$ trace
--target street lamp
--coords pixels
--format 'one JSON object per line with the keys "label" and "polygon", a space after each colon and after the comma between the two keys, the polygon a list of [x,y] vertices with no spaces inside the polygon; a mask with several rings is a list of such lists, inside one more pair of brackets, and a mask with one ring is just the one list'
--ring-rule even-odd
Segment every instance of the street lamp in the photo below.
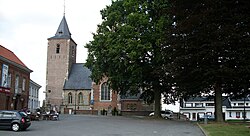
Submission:
{"label": "street lamp", "polygon": [[246,122],[246,99],[245,101],[246,97],[248,98],[247,90],[250,90],[248,89],[250,88],[246,89],[248,88],[246,86],[243,93],[244,93],[244,97],[243,95],[244,99],[244,112],[243,110],[244,115],[243,116],[244,122]]}
{"label": "street lamp", "polygon": [[75,90],[75,110],[74,114],[76,114],[76,102],[77,94],[77,90]]}

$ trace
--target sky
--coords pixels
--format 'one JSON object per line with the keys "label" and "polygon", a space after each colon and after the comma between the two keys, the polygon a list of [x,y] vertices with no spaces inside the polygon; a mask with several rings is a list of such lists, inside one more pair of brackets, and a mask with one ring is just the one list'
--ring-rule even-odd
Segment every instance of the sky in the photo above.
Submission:
{"label": "sky", "polygon": [[56,32],[65,11],[65,15],[71,34],[72,39],[77,43],[77,63],[85,63],[87,56],[87,49],[83,47],[90,41],[92,40],[92,33],[96,32],[97,27],[102,21],[100,13],[100,10],[104,9],[107,5],[111,5],[111,0],[65,0],[65,7],[64,4],[64,0],[0,0],[0,45],[1,45],[15,53],[18,58],[30,69],[34,71],[30,75],[32,80],[42,86],[39,91],[39,99],[42,104],[42,100],[46,98],[44,93],[46,84],[46,75],[47,47],[48,43],[47,38],[54,36]]}

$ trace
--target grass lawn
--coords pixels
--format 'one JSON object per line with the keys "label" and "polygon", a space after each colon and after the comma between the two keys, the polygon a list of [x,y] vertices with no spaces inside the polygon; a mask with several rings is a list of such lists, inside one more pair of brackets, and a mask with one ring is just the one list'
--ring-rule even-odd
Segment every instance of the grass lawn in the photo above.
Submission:
{"label": "grass lawn", "polygon": [[220,123],[222,124],[214,123],[209,123],[205,125],[205,124],[200,123],[200,125],[205,131],[208,136],[250,136],[250,128],[245,127],[248,126],[250,126],[250,123]]}

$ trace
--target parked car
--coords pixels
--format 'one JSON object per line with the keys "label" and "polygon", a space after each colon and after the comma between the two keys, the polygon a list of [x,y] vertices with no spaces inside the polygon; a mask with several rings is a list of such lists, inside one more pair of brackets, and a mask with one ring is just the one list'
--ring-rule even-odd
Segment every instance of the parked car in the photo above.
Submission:
{"label": "parked car", "polygon": [[25,112],[19,111],[14,111],[0,110],[0,128],[10,129],[14,131],[25,130],[31,125],[30,118]]}
{"label": "parked car", "polygon": [[[173,112],[170,110],[164,110],[166,111],[161,111],[161,116],[165,119],[173,119]],[[150,117],[154,116],[154,112],[153,112],[149,114]]]}
{"label": "parked car", "polygon": [[208,120],[214,121],[215,120],[215,116],[213,115],[202,115],[198,117],[198,121],[204,121],[205,118],[207,118],[207,120]]}

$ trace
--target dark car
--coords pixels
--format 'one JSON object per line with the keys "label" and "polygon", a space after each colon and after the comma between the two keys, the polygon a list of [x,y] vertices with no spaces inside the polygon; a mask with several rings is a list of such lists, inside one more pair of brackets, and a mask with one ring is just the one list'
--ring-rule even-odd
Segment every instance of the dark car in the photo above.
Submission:
{"label": "dark car", "polygon": [[14,131],[25,130],[31,125],[30,118],[25,112],[19,111],[14,111],[0,110],[0,128],[11,129]]}

